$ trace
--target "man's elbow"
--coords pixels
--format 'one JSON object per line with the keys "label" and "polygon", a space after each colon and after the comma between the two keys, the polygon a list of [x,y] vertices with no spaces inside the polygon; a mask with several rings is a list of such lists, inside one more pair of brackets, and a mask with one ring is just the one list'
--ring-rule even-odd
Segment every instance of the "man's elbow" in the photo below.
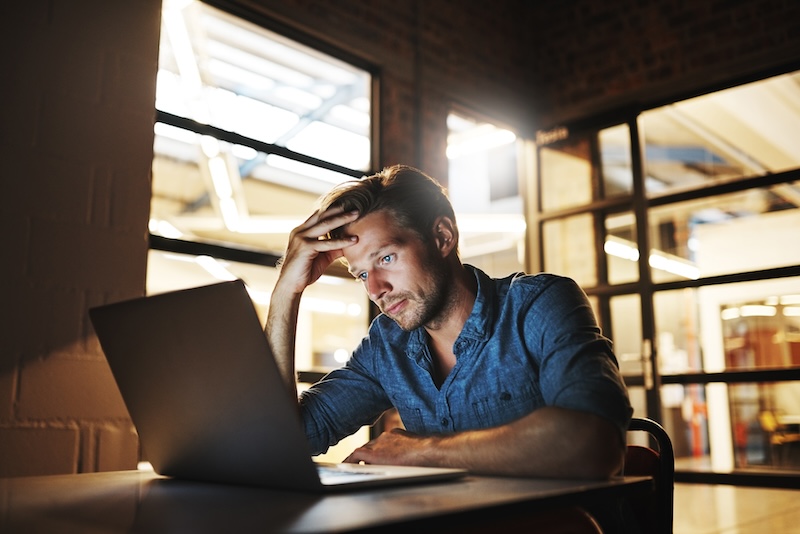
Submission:
{"label": "man's elbow", "polygon": [[584,477],[590,479],[607,479],[619,474],[622,470],[624,459],[624,448],[612,443],[602,446],[594,447],[593,451],[589,452],[585,457],[586,461],[583,465]]}
{"label": "man's elbow", "polygon": [[596,479],[608,479],[620,473],[624,464],[625,444],[621,438],[617,429],[612,423],[597,416],[592,416],[580,436],[573,436],[580,445],[574,450],[575,455],[571,475],[577,478]]}

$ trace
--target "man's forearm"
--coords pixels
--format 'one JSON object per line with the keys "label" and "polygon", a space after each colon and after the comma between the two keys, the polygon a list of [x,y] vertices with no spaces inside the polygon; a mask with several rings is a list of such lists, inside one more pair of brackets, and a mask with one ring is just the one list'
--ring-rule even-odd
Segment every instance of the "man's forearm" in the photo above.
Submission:
{"label": "man's forearm", "polygon": [[272,296],[265,327],[265,333],[272,352],[288,390],[296,396],[295,349],[298,313],[301,295],[282,296],[277,292],[277,287]]}
{"label": "man's forearm", "polygon": [[494,428],[469,432],[443,437],[436,447],[444,463],[461,463],[475,473],[529,476],[581,478],[606,478],[620,471],[624,454],[624,448],[617,431],[611,423],[595,415],[556,408],[544,408],[510,424]]}
{"label": "man's forearm", "polygon": [[547,406],[513,422],[497,427],[463,432],[444,436],[418,436],[400,431],[385,433],[356,451],[346,460],[353,462],[363,461],[369,463],[419,465],[465,468],[476,474],[570,478],[607,478],[620,471],[625,449],[617,430],[612,423],[595,415]]}

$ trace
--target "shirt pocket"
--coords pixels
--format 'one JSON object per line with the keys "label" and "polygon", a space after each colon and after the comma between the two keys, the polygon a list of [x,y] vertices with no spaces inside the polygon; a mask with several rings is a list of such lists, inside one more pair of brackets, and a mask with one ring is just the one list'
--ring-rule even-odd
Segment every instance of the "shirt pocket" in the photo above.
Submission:
{"label": "shirt pocket", "polygon": [[426,426],[424,423],[424,418],[422,414],[422,410],[418,407],[412,406],[397,406],[398,413],[405,429],[413,433],[422,434],[426,433]]}
{"label": "shirt pocket", "polygon": [[508,423],[530,413],[544,405],[541,395],[534,389],[530,387],[500,390],[473,402],[474,414],[480,428],[492,427]]}

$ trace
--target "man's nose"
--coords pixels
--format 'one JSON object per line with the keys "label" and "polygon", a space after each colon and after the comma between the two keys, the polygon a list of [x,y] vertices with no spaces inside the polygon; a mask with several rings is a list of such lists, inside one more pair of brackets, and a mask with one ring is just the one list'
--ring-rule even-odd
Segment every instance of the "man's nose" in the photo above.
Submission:
{"label": "man's nose", "polygon": [[372,301],[376,302],[390,290],[390,286],[387,280],[378,273],[369,273],[367,280],[367,288],[368,296]]}

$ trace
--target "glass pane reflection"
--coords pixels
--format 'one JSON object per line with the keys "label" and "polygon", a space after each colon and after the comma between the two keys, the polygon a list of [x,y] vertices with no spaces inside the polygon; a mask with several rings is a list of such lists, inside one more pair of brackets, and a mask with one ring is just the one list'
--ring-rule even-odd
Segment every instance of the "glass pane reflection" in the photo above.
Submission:
{"label": "glass pane reflection", "polygon": [[541,191],[541,202],[543,211],[549,211],[589,204],[592,200],[592,163],[589,139],[583,138],[568,141],[544,147],[539,152]]}
{"label": "glass pane reflection", "polygon": [[624,124],[602,130],[598,133],[602,166],[603,191],[606,198],[621,195],[631,194],[633,190],[633,176],[631,160],[630,130],[627,124]]}
{"label": "glass pane reflection", "polygon": [[462,260],[483,270],[493,276],[503,277],[510,273],[524,270],[526,223],[523,214],[523,201],[520,192],[517,156],[518,142],[515,133],[490,123],[457,114],[452,112],[447,119],[448,130],[447,147],[448,168],[447,191],[455,211],[460,232],[459,251]]}
{"label": "glass pane reflection", "polygon": [[582,215],[549,221],[543,224],[544,267],[546,271],[570,277],[583,287],[592,287],[597,285],[596,258],[594,245],[595,239],[593,216],[587,213]]}
{"label": "glass pane reflection", "polygon": [[654,307],[659,369],[665,375],[693,372],[721,372],[727,370],[749,370],[769,368],[787,368],[800,366],[800,277],[747,282],[657,292],[654,296]]}
{"label": "glass pane reflection", "polygon": [[800,264],[800,200],[800,181],[766,188],[757,188],[742,192],[677,203],[651,209],[649,213],[650,235],[652,248],[650,260],[654,281],[660,282],[725,274]]}
{"label": "glass pane reflection", "polygon": [[616,284],[634,282],[639,279],[639,273],[638,266],[639,254],[636,242],[636,224],[634,215],[631,211],[607,216],[605,222],[606,234],[604,248],[606,255],[609,283]]}
{"label": "glass pane reflection", "polygon": [[370,167],[370,73],[203,3],[166,1],[163,10],[156,101],[157,109],[241,134],[249,138],[278,145],[350,168],[367,171]]}
{"label": "glass pane reflection", "polygon": [[642,354],[641,297],[637,294],[617,296],[610,299],[610,307],[614,349],[623,375],[634,376],[641,376],[644,372]]}
{"label": "glass pane reflection", "polygon": [[711,184],[779,172],[800,167],[800,155],[795,142],[800,138],[800,107],[794,104],[800,96],[800,71],[675,103],[643,113],[639,118],[645,141],[646,191],[650,196],[703,187]]}
{"label": "glass pane reflection", "polygon": [[800,469],[800,381],[778,383],[754,383],[730,385],[729,389],[732,435],[734,450],[735,467],[746,467],[761,466],[795,470]]}
{"label": "glass pane reflection", "polygon": [[280,254],[285,248],[290,230],[302,222],[313,209],[318,197],[335,184],[353,178],[274,155],[268,155],[247,147],[228,143],[159,123],[155,127],[154,159],[152,168],[151,233],[166,237],[231,245]]}

